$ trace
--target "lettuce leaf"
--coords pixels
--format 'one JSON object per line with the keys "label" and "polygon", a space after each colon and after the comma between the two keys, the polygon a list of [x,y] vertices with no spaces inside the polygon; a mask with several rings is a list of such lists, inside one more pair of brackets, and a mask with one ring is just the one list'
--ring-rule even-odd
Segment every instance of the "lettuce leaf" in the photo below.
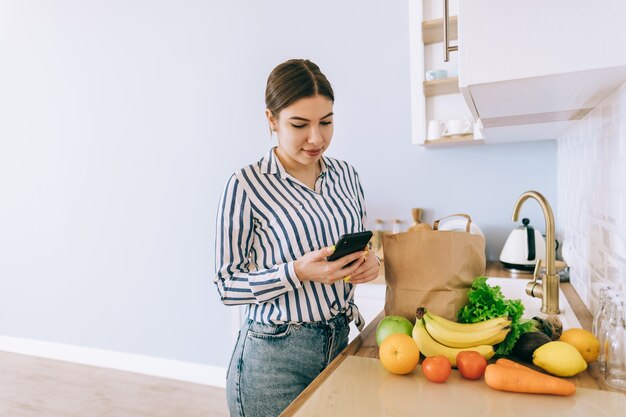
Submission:
{"label": "lettuce leaf", "polygon": [[519,299],[513,300],[505,299],[501,291],[500,286],[491,286],[486,282],[487,277],[483,276],[474,280],[468,294],[468,303],[458,311],[457,319],[461,323],[474,323],[498,317],[507,316],[511,321],[511,329],[504,341],[495,346],[497,356],[506,356],[510,354],[521,333],[532,331],[533,325],[531,321],[522,319],[524,311],[524,307]]}

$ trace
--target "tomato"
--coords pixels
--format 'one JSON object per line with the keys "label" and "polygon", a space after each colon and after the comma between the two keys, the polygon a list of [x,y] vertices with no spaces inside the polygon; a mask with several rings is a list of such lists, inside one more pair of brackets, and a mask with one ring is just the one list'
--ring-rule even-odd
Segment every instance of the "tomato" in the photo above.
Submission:
{"label": "tomato", "polygon": [[487,364],[486,359],[479,353],[475,351],[462,351],[457,354],[456,360],[458,369],[462,376],[467,379],[474,380],[480,379],[484,375]]}
{"label": "tomato", "polygon": [[442,355],[437,356],[429,357],[424,360],[422,364],[422,371],[424,375],[429,381],[438,383],[442,383],[446,381],[450,375],[452,368],[450,360],[446,357]]}

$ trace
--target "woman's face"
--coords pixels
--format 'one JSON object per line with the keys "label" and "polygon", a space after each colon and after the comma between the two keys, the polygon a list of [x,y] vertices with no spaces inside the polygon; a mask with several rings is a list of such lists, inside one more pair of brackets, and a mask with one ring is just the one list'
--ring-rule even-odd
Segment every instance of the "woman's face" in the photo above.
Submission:
{"label": "woman's face", "polygon": [[278,141],[278,151],[281,156],[286,159],[287,164],[296,167],[310,166],[318,162],[324,152],[330,144],[333,133],[333,102],[325,96],[317,95],[300,99],[280,111],[277,119],[267,109],[266,114],[273,130],[277,131]]}

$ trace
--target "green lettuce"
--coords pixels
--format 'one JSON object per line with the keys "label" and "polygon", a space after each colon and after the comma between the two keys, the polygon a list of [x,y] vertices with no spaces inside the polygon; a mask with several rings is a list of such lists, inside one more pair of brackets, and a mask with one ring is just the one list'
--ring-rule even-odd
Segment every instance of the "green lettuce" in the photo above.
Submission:
{"label": "green lettuce", "polygon": [[532,331],[533,327],[532,321],[521,319],[524,312],[524,307],[519,299],[511,300],[504,298],[500,286],[491,286],[486,282],[487,277],[483,276],[474,280],[468,294],[468,303],[459,310],[457,317],[459,323],[474,323],[498,317],[507,316],[511,321],[511,329],[504,341],[495,346],[497,356],[506,356],[510,354],[515,344],[522,333]]}

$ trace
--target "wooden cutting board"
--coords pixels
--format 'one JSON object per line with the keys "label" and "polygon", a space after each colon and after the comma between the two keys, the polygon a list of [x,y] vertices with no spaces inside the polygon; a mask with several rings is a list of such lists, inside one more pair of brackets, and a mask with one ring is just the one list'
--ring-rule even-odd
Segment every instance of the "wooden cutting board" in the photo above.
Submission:
{"label": "wooden cutting board", "polygon": [[488,387],[483,380],[473,381],[463,379],[455,369],[446,383],[440,384],[427,381],[421,371],[421,365],[409,375],[394,375],[385,370],[379,360],[364,357],[348,356],[293,416],[345,417],[352,416],[392,417],[408,416],[467,417],[474,416],[567,417],[624,416],[626,408],[626,396],[618,393],[579,388],[574,396],[569,397],[501,392]]}

